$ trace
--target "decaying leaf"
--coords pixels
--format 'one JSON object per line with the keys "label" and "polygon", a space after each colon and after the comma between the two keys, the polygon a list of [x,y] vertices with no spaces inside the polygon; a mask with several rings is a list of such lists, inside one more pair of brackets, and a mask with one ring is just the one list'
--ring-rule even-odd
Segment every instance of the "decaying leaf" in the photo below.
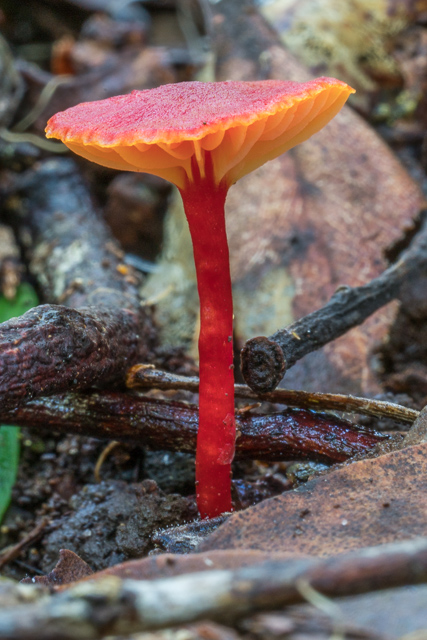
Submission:
{"label": "decaying leaf", "polygon": [[215,532],[200,545],[200,552],[216,549],[248,549],[320,556],[327,556],[365,547],[415,538],[425,534],[425,515],[427,507],[427,444],[422,444],[375,458],[354,463],[312,480],[299,489],[270,499],[241,513],[234,514]]}
{"label": "decaying leaf", "polygon": [[61,549],[59,553],[59,559],[56,565],[52,571],[46,575],[42,576],[38,576],[31,578],[26,578],[20,582],[26,584],[34,584],[43,585],[51,587],[56,587],[74,582],[82,579],[93,574],[92,570],[87,563],[72,551],[65,549]]}

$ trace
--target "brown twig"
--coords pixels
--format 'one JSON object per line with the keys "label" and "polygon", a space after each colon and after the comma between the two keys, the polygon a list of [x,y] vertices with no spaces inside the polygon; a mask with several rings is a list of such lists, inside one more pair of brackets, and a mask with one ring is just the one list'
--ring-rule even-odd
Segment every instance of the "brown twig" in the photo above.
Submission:
{"label": "brown twig", "polygon": [[15,228],[29,262],[29,269],[38,282],[44,301],[75,308],[92,306],[114,308],[125,308],[139,313],[140,307],[139,287],[142,283],[141,276],[124,263],[124,255],[98,211],[94,206],[88,186],[74,161],[67,158],[56,158],[41,162],[24,173],[11,178],[7,191],[7,206],[3,214]]}
{"label": "brown twig", "polygon": [[[154,399],[134,394],[104,391],[88,393],[71,393],[34,400],[8,411],[0,409],[0,422],[51,432],[56,431],[117,440],[161,450],[195,452],[198,423],[198,411],[196,406],[184,403]],[[341,462],[357,454],[363,455],[375,448],[378,443],[388,441],[389,436],[356,426],[333,415],[318,414],[304,410],[288,409],[284,411],[267,415],[247,413],[236,415],[238,436],[236,440],[236,459],[278,460],[307,459],[328,462]]]}
{"label": "brown twig", "polygon": [[17,403],[33,397],[50,394],[72,388],[77,389],[119,380],[123,378],[130,360],[136,360],[145,346],[140,344],[138,330],[139,325],[137,315],[125,309],[91,308],[77,310],[55,305],[41,305],[14,319],[0,324],[0,400],[3,408],[14,407]]}
{"label": "brown twig", "polygon": [[231,623],[256,612],[276,609],[303,601],[308,587],[330,597],[359,594],[381,589],[425,583],[427,579],[427,539],[421,539],[395,543],[360,550],[328,558],[280,559],[235,570],[214,570],[155,580],[123,580],[112,578],[78,584],[65,591],[51,595],[25,607],[25,616],[22,606],[11,607],[0,612],[0,638],[4,640],[24,640],[40,636],[47,640],[60,637],[66,640],[103,638],[107,635],[126,635],[186,623],[200,619],[214,620]]}
{"label": "brown twig", "polygon": [[37,279],[43,295],[51,304],[37,307],[20,317],[0,325],[0,398],[5,407],[32,397],[123,379],[128,363],[140,361],[142,354],[149,358],[153,341],[153,329],[149,311],[141,305],[139,293],[140,277],[123,262],[123,255],[92,203],[88,189],[72,160],[58,159],[39,163],[36,168],[14,178],[9,188],[9,215],[30,259],[30,270]]}
{"label": "brown twig", "polygon": [[[328,410],[357,413],[364,415],[393,419],[398,422],[412,423],[419,417],[419,412],[394,403],[339,394],[314,393],[294,390],[280,389],[264,394],[254,392],[244,385],[235,384],[235,397],[249,399],[261,399],[269,402],[302,408],[324,411]],[[154,369],[152,365],[134,365],[128,372],[126,381],[129,388],[136,389],[143,389],[156,388],[164,390],[186,390],[194,393],[198,392],[199,379],[194,377],[185,377]]]}
{"label": "brown twig", "polygon": [[19,556],[23,549],[38,539],[42,534],[48,523],[48,519],[43,519],[19,542],[11,547],[7,548],[0,553],[0,570],[10,562]]}
{"label": "brown twig", "polygon": [[0,290],[2,294],[6,299],[11,300],[15,297],[17,289],[21,281],[23,270],[21,262],[19,249],[17,245],[12,231],[9,227],[0,224]]}
{"label": "brown twig", "polygon": [[259,393],[271,392],[279,383],[288,369],[304,356],[316,350],[345,333],[350,329],[362,323],[374,312],[392,300],[398,298],[402,289],[411,277],[427,270],[427,211],[423,211],[424,220],[420,230],[407,250],[403,252],[399,260],[379,276],[367,284],[359,287],[340,287],[325,306],[268,337],[256,337],[247,341],[241,353],[241,366],[243,377],[250,388]]}
{"label": "brown twig", "polygon": [[100,474],[102,466],[112,451],[121,444],[117,441],[113,440],[108,443],[99,456],[95,465],[94,470],[94,477],[96,482],[99,483],[101,482],[101,474]]}

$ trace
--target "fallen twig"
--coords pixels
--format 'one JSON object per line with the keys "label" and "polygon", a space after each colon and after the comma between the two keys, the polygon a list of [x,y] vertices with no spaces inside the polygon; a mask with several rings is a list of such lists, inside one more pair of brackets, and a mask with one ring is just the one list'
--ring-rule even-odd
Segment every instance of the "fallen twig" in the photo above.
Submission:
{"label": "fallen twig", "polygon": [[279,383],[288,369],[304,356],[316,350],[345,333],[350,329],[362,323],[374,312],[392,300],[398,298],[402,289],[411,277],[427,270],[427,211],[423,211],[424,220],[420,230],[407,250],[403,252],[399,260],[379,276],[367,284],[359,287],[340,287],[324,307],[302,318],[286,328],[278,331],[269,337],[256,337],[247,341],[241,352],[241,365],[243,377],[250,388],[259,393],[271,392]]}
{"label": "fallen twig", "polygon": [[33,397],[50,394],[72,388],[77,389],[114,381],[123,378],[130,360],[136,361],[146,346],[140,344],[138,330],[140,325],[136,314],[126,309],[90,308],[77,310],[55,305],[41,305],[14,319],[0,324],[0,400],[3,408],[14,407],[17,403]]}
{"label": "fallen twig", "polygon": [[43,519],[21,540],[16,544],[3,550],[0,554],[0,570],[10,562],[19,556],[23,549],[37,540],[43,533],[48,523],[48,519]]}
{"label": "fallen twig", "polygon": [[[104,391],[88,393],[71,393],[37,399],[10,410],[0,409],[0,422],[51,432],[56,431],[129,442],[154,449],[195,452],[198,423],[198,411],[196,406],[184,403],[154,399],[134,394]],[[236,459],[278,460],[307,459],[328,462],[341,462],[357,454],[366,454],[382,442],[390,441],[390,436],[356,426],[333,415],[324,415],[304,410],[288,409],[281,412],[266,415],[249,413],[237,414],[236,421],[238,436],[236,440]]]}
{"label": "fallen twig", "polygon": [[[269,393],[262,394],[252,391],[244,385],[235,384],[235,396],[239,398],[252,399],[259,399],[273,403],[284,404],[289,406],[323,411],[334,410],[332,411],[350,412],[365,415],[392,419],[398,422],[412,423],[420,416],[418,411],[393,403],[371,399],[338,394],[331,394],[282,389],[278,389]],[[129,388],[136,389],[143,389],[156,388],[166,390],[180,389],[190,391],[194,393],[198,392],[199,378],[180,376],[166,372],[157,370],[151,365],[134,365],[128,372],[126,381]]]}
{"label": "fallen twig", "polygon": [[20,258],[20,253],[15,241],[12,230],[8,227],[0,224],[0,290],[2,294],[6,299],[11,300],[16,296],[17,289],[21,281],[23,270]]}
{"label": "fallen twig", "polygon": [[36,278],[45,299],[55,304],[37,307],[20,317],[0,325],[0,399],[5,407],[28,398],[123,379],[126,368],[131,363],[150,356],[153,339],[153,329],[149,311],[142,306],[139,294],[140,276],[123,263],[123,255],[98,213],[94,210],[87,187],[73,162],[64,158],[44,162],[13,180],[9,188],[9,215],[30,259],[30,270]]}
{"label": "fallen twig", "polygon": [[421,539],[395,543],[361,550],[329,558],[310,558],[272,561],[235,570],[210,571],[148,581],[124,580],[111,577],[94,582],[81,583],[63,592],[54,594],[26,607],[24,616],[22,606],[9,608],[0,612],[0,639],[12,640],[42,637],[46,640],[60,637],[65,640],[101,638],[114,635],[125,635],[194,621],[202,618],[230,623],[255,612],[275,609],[303,601],[301,585],[306,585],[323,594],[332,597],[365,593],[380,589],[424,583],[427,579],[427,539]]}

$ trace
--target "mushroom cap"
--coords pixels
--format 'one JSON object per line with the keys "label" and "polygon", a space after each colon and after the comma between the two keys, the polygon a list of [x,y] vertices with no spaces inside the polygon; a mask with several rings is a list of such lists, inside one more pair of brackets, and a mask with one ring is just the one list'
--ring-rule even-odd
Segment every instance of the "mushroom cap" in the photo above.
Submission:
{"label": "mushroom cap", "polygon": [[212,168],[214,183],[226,181],[229,185],[259,166],[305,140],[324,126],[337,113],[354,90],[346,84],[333,78],[320,78],[302,83],[269,80],[253,82],[221,82],[215,83],[187,82],[165,85],[156,88],[98,101],[80,104],[57,114],[49,120],[46,130],[47,137],[60,139],[72,150],[83,157],[110,168],[151,173],[165,178],[182,188],[189,182],[205,177],[208,165]]}

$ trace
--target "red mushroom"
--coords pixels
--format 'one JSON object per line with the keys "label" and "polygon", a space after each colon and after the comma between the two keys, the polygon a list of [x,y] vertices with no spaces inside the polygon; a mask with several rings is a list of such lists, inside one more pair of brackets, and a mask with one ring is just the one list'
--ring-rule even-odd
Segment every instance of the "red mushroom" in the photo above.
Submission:
{"label": "red mushroom", "polygon": [[328,77],[303,83],[277,81],[208,83],[192,82],[175,84],[90,103],[80,104],[52,117],[46,128],[47,136],[61,139],[74,152],[105,167],[151,173],[162,177],[176,185],[180,191],[192,238],[200,301],[200,327],[199,346],[200,380],[199,400],[200,410],[196,460],[197,501],[201,517],[212,517],[231,510],[231,467],[235,444],[232,299],[228,249],[224,215],[224,204],[229,187],[241,177],[316,133],[339,111],[353,90],[343,82]]}

